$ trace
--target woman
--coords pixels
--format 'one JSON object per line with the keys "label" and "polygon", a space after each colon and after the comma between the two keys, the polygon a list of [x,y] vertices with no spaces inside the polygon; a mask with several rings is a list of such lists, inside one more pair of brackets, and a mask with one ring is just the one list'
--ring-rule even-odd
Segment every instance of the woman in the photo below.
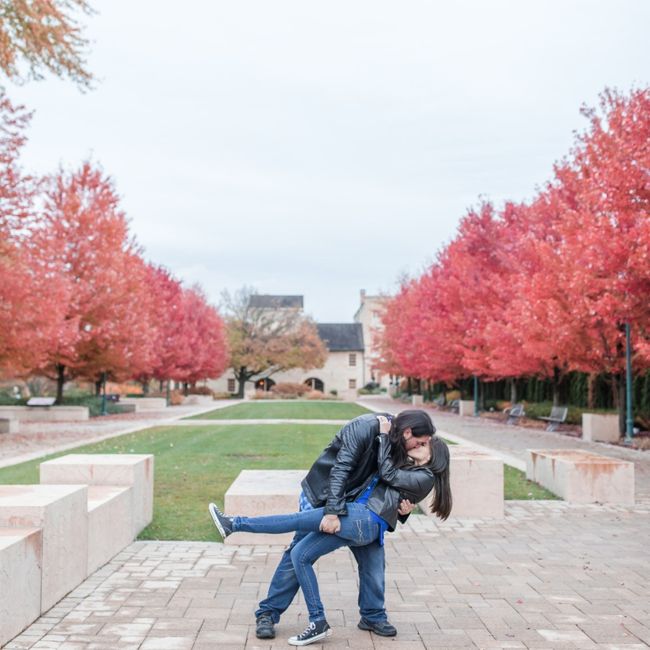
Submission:
{"label": "woman", "polygon": [[291,559],[309,611],[310,625],[303,633],[288,639],[291,645],[301,646],[316,642],[331,634],[320,598],[313,563],[321,556],[343,546],[364,546],[379,539],[382,544],[385,530],[394,530],[397,523],[400,501],[405,499],[414,503],[422,501],[433,489],[436,493],[430,510],[443,519],[447,518],[451,510],[451,496],[449,484],[449,452],[445,442],[433,435],[427,445],[418,445],[406,451],[403,446],[391,444],[390,436],[382,435],[378,437],[377,473],[367,480],[357,500],[346,504],[347,514],[340,517],[340,528],[333,534],[320,532],[325,511],[323,507],[285,515],[274,515],[259,517],[229,517],[220,512],[214,504],[210,504],[209,510],[223,538],[237,532],[281,533],[294,531],[309,532],[291,551]]}

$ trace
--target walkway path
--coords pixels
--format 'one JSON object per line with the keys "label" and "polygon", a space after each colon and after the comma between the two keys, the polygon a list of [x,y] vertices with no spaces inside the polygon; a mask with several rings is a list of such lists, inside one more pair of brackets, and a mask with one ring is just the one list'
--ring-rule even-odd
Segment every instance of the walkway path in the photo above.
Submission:
{"label": "walkway path", "polygon": [[[604,443],[587,442],[581,439],[556,433],[504,424],[487,418],[461,416],[443,411],[427,408],[439,432],[453,441],[472,444],[499,453],[504,461],[521,469],[525,467],[528,449],[571,448],[585,449],[603,455],[635,462],[636,498],[650,501],[650,451],[641,451]],[[395,412],[413,407],[384,397],[367,396],[359,400],[359,404],[373,410]]]}
{"label": "walkway path", "polygon": [[17,464],[76,447],[155,426],[178,424],[180,418],[208,412],[238,403],[233,400],[216,400],[212,405],[194,405],[174,406],[163,409],[136,413],[113,415],[92,418],[82,422],[52,422],[22,421],[19,433],[0,435],[0,467]]}

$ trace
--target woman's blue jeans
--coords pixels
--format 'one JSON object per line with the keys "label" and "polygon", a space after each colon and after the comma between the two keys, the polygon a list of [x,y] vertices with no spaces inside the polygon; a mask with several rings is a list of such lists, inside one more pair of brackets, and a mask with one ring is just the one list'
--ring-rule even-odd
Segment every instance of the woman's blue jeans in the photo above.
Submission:
{"label": "woman's blue jeans", "polygon": [[379,527],[365,504],[347,503],[348,514],[340,517],[341,529],[336,535],[319,532],[319,525],[325,513],[323,507],[285,515],[272,515],[260,517],[233,517],[233,531],[267,533],[281,533],[293,531],[307,534],[291,548],[290,558],[299,584],[302,590],[309,613],[310,621],[324,620],[325,616],[313,564],[318,558],[343,546],[360,547],[368,545],[377,540],[379,535]]}

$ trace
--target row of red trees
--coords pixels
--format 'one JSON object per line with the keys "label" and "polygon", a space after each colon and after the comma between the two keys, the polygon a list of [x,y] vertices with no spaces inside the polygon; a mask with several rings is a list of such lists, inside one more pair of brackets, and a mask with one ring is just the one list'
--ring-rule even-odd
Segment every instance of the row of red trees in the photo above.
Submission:
{"label": "row of red trees", "polygon": [[22,107],[14,107],[6,97],[0,97],[0,312],[0,370],[11,375],[41,373],[57,380],[59,401],[66,381],[75,377],[97,382],[107,377],[117,380],[133,378],[167,380],[189,383],[221,374],[227,365],[227,348],[223,321],[198,287],[186,288],[166,270],[146,262],[131,234],[112,181],[98,168],[87,162],[74,172],[61,171],[44,179],[24,175],[18,162],[30,116]]}
{"label": "row of red trees", "polygon": [[450,383],[475,374],[484,380],[537,376],[553,380],[556,386],[571,370],[610,375],[619,397],[625,364],[625,323],[631,324],[635,371],[650,368],[650,91],[647,87],[624,95],[608,90],[602,96],[599,110],[583,110],[590,123],[585,133],[577,137],[569,156],[555,166],[553,178],[529,203],[508,203],[499,211],[488,201],[463,216],[455,239],[438,254],[435,262],[422,276],[405,282],[385,311],[382,347],[385,369],[390,373]]}

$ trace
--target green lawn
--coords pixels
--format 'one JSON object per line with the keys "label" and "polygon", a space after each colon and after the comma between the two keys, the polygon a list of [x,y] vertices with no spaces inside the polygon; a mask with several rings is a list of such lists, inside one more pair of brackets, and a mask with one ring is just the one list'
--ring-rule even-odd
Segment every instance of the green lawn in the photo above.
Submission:
{"label": "green lawn", "polygon": [[235,405],[190,417],[184,419],[323,419],[348,420],[371,411],[356,404],[343,402],[329,402],[309,401],[301,400],[276,402],[263,400],[255,402],[248,402]]}
{"label": "green lawn", "polygon": [[504,500],[556,500],[560,498],[558,497],[541,486],[527,479],[525,473],[513,467],[504,464]]}
{"label": "green lawn", "polygon": [[[108,440],[47,457],[49,459],[69,453],[151,453],[155,455],[154,520],[141,534],[141,539],[217,541],[219,537],[207,512],[208,501],[214,501],[223,507],[223,494],[242,469],[307,469],[340,427],[333,425],[267,424],[254,426],[242,425],[158,427]],[[525,499],[556,498],[534,484],[527,482],[522,472],[506,467],[505,476],[505,499]],[[38,466],[45,458],[0,470],[0,484],[20,484],[39,483]]]}

